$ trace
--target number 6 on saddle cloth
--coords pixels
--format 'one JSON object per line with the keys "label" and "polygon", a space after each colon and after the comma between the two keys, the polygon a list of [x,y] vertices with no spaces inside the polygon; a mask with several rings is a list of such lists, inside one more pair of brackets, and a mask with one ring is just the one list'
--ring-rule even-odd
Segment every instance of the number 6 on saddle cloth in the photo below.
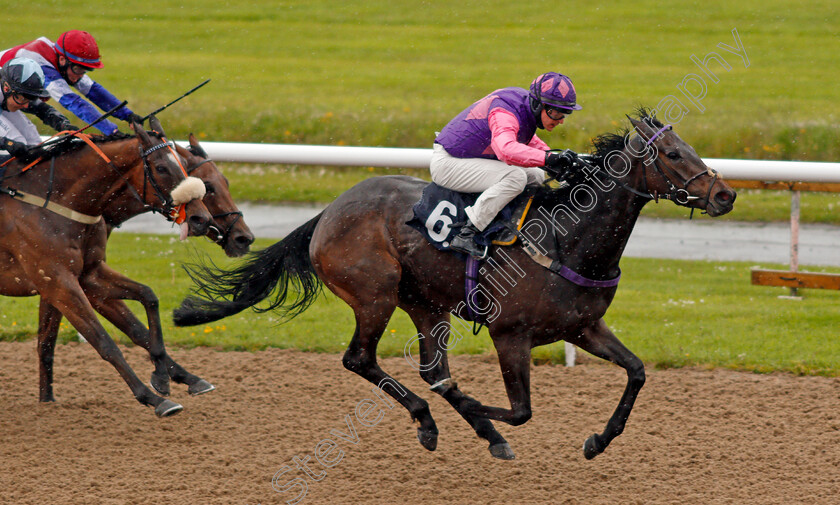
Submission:
{"label": "number 6 on saddle cloth", "polygon": [[[421,199],[413,207],[414,217],[406,224],[419,231],[437,250],[450,251],[464,258],[468,255],[449,249],[451,239],[459,233],[461,227],[467,222],[466,207],[473,205],[480,193],[462,193],[441,187],[431,182],[423,191]],[[475,236],[475,242],[489,250],[490,245],[510,245],[516,240],[507,223],[513,221],[516,227],[520,226],[527,209],[527,203],[539,186],[532,185],[500,211],[496,218],[481,232]]]}
{"label": "number 6 on saddle cloth", "polygon": [[428,242],[440,251],[449,251],[466,260],[465,291],[465,310],[459,312],[458,316],[474,322],[473,333],[477,334],[483,324],[487,322],[480,309],[486,302],[478,289],[481,260],[488,256],[491,245],[512,245],[517,238],[511,228],[518,229],[522,225],[532,197],[538,188],[536,185],[528,186],[525,191],[507,205],[487,227],[475,237],[475,241],[485,249],[483,258],[477,260],[465,254],[450,249],[450,242],[467,222],[466,207],[473,205],[480,193],[463,193],[444,188],[432,182],[423,191],[421,199],[413,207],[414,217],[407,224],[421,233]]}

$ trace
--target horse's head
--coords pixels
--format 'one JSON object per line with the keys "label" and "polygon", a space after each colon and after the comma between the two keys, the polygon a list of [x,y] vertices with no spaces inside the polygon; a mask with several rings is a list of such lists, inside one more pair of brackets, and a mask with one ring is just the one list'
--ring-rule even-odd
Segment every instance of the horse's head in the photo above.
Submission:
{"label": "horse's head", "polygon": [[[160,206],[162,213],[172,218],[177,224],[186,224],[189,235],[206,235],[213,217],[202,201],[206,190],[203,182],[199,178],[189,176],[186,170],[186,162],[176,151],[172,142],[166,141],[164,132],[155,117],[150,124],[162,135],[160,139],[150,136],[140,125],[131,124],[140,143],[140,153],[144,167],[143,196],[145,203],[153,207]],[[147,182],[152,189],[150,197],[145,190]],[[188,234],[182,232],[182,239]]]}
{"label": "horse's head", "polygon": [[678,136],[670,125],[664,125],[641,108],[640,119],[628,117],[637,135],[629,135],[627,142],[628,150],[639,154],[644,165],[645,190],[655,198],[661,197],[670,199],[679,205],[705,210],[712,218],[731,212],[736,196],[735,191],[725,183],[718,173],[706,165],[693,148]]}
{"label": "horse's head", "polygon": [[190,134],[189,138],[190,148],[186,149],[180,146],[176,146],[178,154],[186,160],[188,174],[202,180],[206,188],[206,193],[202,201],[211,213],[213,218],[207,234],[209,238],[220,245],[228,256],[233,257],[241,256],[248,252],[250,246],[254,240],[254,236],[242,218],[242,213],[237,207],[230,194],[228,181],[200,145],[194,135]]}

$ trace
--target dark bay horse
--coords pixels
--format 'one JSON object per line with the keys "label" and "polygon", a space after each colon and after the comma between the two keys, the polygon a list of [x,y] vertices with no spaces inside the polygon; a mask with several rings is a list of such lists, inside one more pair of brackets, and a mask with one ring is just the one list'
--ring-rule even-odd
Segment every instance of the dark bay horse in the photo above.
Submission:
{"label": "dark bay horse", "polygon": [[[157,392],[165,396],[170,393],[169,380],[188,385],[188,392],[196,396],[215,389],[210,383],[188,372],[167,354],[163,341],[158,299],[150,288],[115,271],[105,263],[106,242],[113,226],[118,226],[127,220],[152,209],[127,190],[119,200],[114,200],[103,212],[103,222],[90,229],[84,244],[86,267],[80,283],[94,308],[139,346],[147,350],[155,367],[150,383]],[[194,136],[189,135],[190,149],[175,145],[176,152],[184,160],[186,173],[203,181],[206,191],[202,201],[213,217],[206,234],[215,242],[231,257],[241,256],[248,251],[254,237],[230,195],[228,182],[211,159],[206,154]],[[42,299],[39,310],[38,350],[40,361],[40,378],[39,397],[42,402],[54,401],[52,384],[54,351],[62,317],[61,313]],[[139,320],[121,300],[137,300],[144,308],[147,315],[148,327]],[[153,116],[149,122],[154,131],[164,134],[159,122]]]}
{"label": "dark bay horse", "polygon": [[290,318],[309,307],[324,284],[355,311],[356,329],[343,359],[344,366],[378,386],[402,404],[419,423],[418,439],[428,451],[436,448],[438,431],[427,402],[390,377],[377,363],[376,347],[396,307],[408,313],[419,332],[420,374],[488,443],[492,456],[510,460],[514,454],[491,420],[520,426],[532,416],[529,380],[531,348],[564,340],[625,369],[628,377],[624,392],[604,431],[585,440],[583,451],[588,460],[601,453],[623,430],[645,378],[644,364],[617,339],[602,319],[617,290],[619,261],[643,205],[660,197],[717,216],[730,212],[737,194],[671,129],[640,108],[630,131],[596,137],[594,154],[559,188],[544,186],[537,191],[521,233],[528,245],[493,249],[480,285],[485,301],[474,306],[483,313],[498,356],[510,408],[486,406],[463,393],[451,379],[446,354],[459,328],[450,323],[450,313],[465,314],[464,260],[436,249],[407,224],[427,182],[409,177],[389,176],[368,179],[342,194],[320,214],[276,244],[252,254],[249,261],[230,271],[207,268],[192,269],[199,296],[188,297],[174,313],[176,325],[190,325],[218,319],[245,309],[274,294],[269,305],[258,310],[283,309]]}
{"label": "dark bay horse", "polygon": [[[204,183],[183,173],[183,162],[169,143],[148,134],[137,125],[132,125],[137,135],[94,138],[92,146],[76,140],[65,144],[66,152],[44,161],[23,172],[20,164],[12,164],[1,185],[15,197],[0,197],[0,261],[4,265],[0,275],[0,294],[8,296],[40,296],[43,303],[63,315],[103,358],[114,366],[129,386],[140,403],[155,407],[156,414],[161,417],[178,413],[182,406],[153,394],[136,376],[125,361],[119,349],[99,322],[91,302],[95,297],[83,288],[82,283],[97,268],[96,241],[104,245],[106,235],[103,214],[129,193],[143,205],[167,215],[179,205],[191,202],[185,222],[199,231],[207,229],[213,217],[200,200],[205,194]],[[47,208],[26,201],[27,196],[39,197],[50,202]]]}

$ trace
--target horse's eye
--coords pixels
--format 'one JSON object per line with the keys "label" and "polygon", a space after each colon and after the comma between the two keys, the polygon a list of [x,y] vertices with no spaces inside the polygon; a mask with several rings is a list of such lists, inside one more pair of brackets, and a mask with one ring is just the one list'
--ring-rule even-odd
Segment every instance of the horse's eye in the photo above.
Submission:
{"label": "horse's eye", "polygon": [[208,182],[205,182],[206,195],[207,194],[213,194],[214,192],[214,188],[212,184]]}
{"label": "horse's eye", "polygon": [[680,156],[678,152],[675,151],[667,153],[667,157],[670,159],[675,160],[680,158]]}

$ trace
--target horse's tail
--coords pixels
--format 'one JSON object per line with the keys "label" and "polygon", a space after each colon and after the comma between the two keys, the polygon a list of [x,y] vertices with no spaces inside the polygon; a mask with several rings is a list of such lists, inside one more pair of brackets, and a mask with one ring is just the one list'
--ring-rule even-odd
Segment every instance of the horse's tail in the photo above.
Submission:
{"label": "horse's tail", "polygon": [[[195,283],[195,295],[185,298],[179,307],[174,310],[173,317],[176,326],[190,326],[215,321],[237,313],[258,303],[276,291],[270,306],[253,309],[258,312],[262,312],[279,309],[287,319],[291,319],[307,309],[314,301],[323,288],[315,272],[309,254],[309,245],[315,228],[321,218],[320,214],[296,229],[283,239],[268,248],[250,253],[248,259],[239,267],[228,272],[213,265],[195,265],[185,270]],[[288,300],[291,286],[294,292],[292,300]]]}

